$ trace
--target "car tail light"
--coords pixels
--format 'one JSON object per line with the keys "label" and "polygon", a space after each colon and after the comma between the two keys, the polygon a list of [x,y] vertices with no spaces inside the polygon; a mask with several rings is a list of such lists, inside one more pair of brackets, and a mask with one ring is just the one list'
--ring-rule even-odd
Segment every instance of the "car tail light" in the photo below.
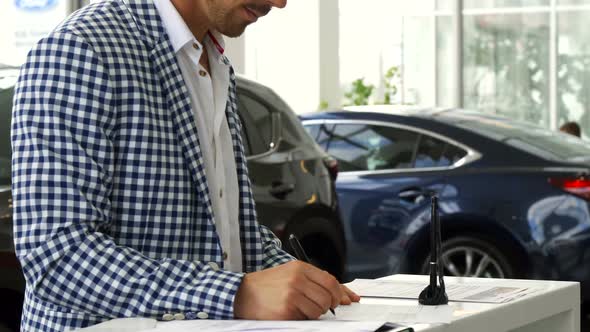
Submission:
{"label": "car tail light", "polygon": [[549,182],[553,185],[562,189],[570,193],[581,197],[587,200],[590,200],[590,179],[583,177],[566,177],[564,178],[549,178]]}
{"label": "car tail light", "polygon": [[337,177],[338,173],[338,162],[336,159],[329,157],[324,159],[324,163],[326,166],[329,172],[331,178],[335,181]]}

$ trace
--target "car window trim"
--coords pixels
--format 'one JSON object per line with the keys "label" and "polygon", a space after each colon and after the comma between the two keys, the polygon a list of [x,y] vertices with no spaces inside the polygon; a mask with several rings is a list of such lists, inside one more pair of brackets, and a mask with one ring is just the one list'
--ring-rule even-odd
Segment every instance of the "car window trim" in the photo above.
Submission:
{"label": "car window trim", "polygon": [[480,159],[482,155],[480,152],[464,144],[447,137],[431,131],[411,126],[410,125],[396,124],[388,122],[375,120],[369,120],[319,119],[314,119],[312,120],[304,120],[301,122],[305,125],[340,124],[358,124],[380,126],[390,127],[394,128],[407,130],[415,132],[420,135],[428,135],[438,139],[448,144],[454,145],[466,151],[468,153],[456,162],[449,166],[428,167],[420,168],[405,168],[387,169],[368,171],[341,171],[339,174],[359,175],[397,173],[407,173],[450,170],[466,165]]}
{"label": "car window trim", "polygon": [[[281,118],[280,113],[277,109],[268,103],[258,98],[256,94],[246,89],[237,88],[238,99],[240,94],[246,95],[248,97],[258,102],[264,106],[268,109],[271,120],[271,136],[277,135],[277,137],[271,137],[271,141],[269,143],[268,150],[262,153],[256,154],[251,155],[246,157],[246,161],[261,159],[266,157],[276,152],[280,145],[281,139],[281,135],[280,130],[275,130],[275,127],[280,125]],[[275,124],[275,121],[279,121],[279,123]],[[244,129],[245,125],[241,127]]]}

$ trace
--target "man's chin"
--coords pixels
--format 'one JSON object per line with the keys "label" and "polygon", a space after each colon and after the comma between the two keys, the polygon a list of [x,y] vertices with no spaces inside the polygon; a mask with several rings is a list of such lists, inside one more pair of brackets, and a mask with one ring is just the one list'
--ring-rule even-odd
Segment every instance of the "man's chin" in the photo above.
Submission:
{"label": "man's chin", "polygon": [[220,33],[226,36],[231,38],[235,38],[241,36],[244,32],[247,26],[247,24],[243,25],[238,26],[238,25],[221,30],[219,30]]}

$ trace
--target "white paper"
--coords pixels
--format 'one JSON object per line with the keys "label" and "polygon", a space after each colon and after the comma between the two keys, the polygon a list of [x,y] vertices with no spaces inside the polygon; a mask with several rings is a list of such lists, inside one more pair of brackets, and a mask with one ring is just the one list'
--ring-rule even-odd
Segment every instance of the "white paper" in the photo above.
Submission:
{"label": "white paper", "polygon": [[142,331],[148,329],[155,328],[157,323],[156,319],[144,318],[122,318],[120,319],[115,319],[89,327],[76,330],[72,331],[89,332],[135,332]]}
{"label": "white paper", "polygon": [[350,305],[341,305],[336,308],[336,316],[329,312],[320,317],[321,320],[325,320],[348,321],[352,320],[357,321],[385,321],[395,323],[450,323],[453,316],[453,310],[449,305],[437,306],[423,306],[416,303],[416,305],[398,305],[354,303]]}
{"label": "white paper", "polygon": [[[463,283],[461,284],[445,284],[446,292],[450,301],[465,302],[494,303],[505,303],[541,290],[538,288],[497,286],[491,285],[480,285]],[[357,279],[347,284],[348,287],[362,297],[401,298],[418,299],[420,292],[428,285],[423,283],[403,281],[385,280]]]}
{"label": "white paper", "polygon": [[193,320],[186,321],[159,322],[155,329],[145,330],[141,332],[214,332],[222,331],[227,332],[264,332],[268,331],[289,332],[293,331],[302,332],[331,332],[335,331],[342,332],[373,332],[386,322],[378,321],[351,322],[335,321],[263,321],[241,320]]}

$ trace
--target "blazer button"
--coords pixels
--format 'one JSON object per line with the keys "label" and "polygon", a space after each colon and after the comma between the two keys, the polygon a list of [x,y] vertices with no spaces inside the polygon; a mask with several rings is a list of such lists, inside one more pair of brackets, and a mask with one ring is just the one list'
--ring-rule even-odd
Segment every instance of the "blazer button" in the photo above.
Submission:
{"label": "blazer button", "polygon": [[199,73],[200,76],[203,77],[207,76],[207,72],[203,70],[200,70]]}
{"label": "blazer button", "polygon": [[182,313],[178,313],[173,315],[174,320],[183,320],[185,319],[185,315]]}
{"label": "blazer button", "polygon": [[167,313],[163,315],[162,318],[163,321],[170,321],[174,320],[174,315],[170,314],[171,313]]}
{"label": "blazer button", "polygon": [[197,314],[197,318],[202,319],[206,319],[208,318],[208,314],[204,312],[198,312]]}
{"label": "blazer button", "polygon": [[224,251],[223,254],[223,259],[225,262],[228,258],[228,255],[226,251]]}
{"label": "blazer button", "polygon": [[209,262],[208,265],[215,271],[219,270],[219,265],[217,263],[213,262]]}

